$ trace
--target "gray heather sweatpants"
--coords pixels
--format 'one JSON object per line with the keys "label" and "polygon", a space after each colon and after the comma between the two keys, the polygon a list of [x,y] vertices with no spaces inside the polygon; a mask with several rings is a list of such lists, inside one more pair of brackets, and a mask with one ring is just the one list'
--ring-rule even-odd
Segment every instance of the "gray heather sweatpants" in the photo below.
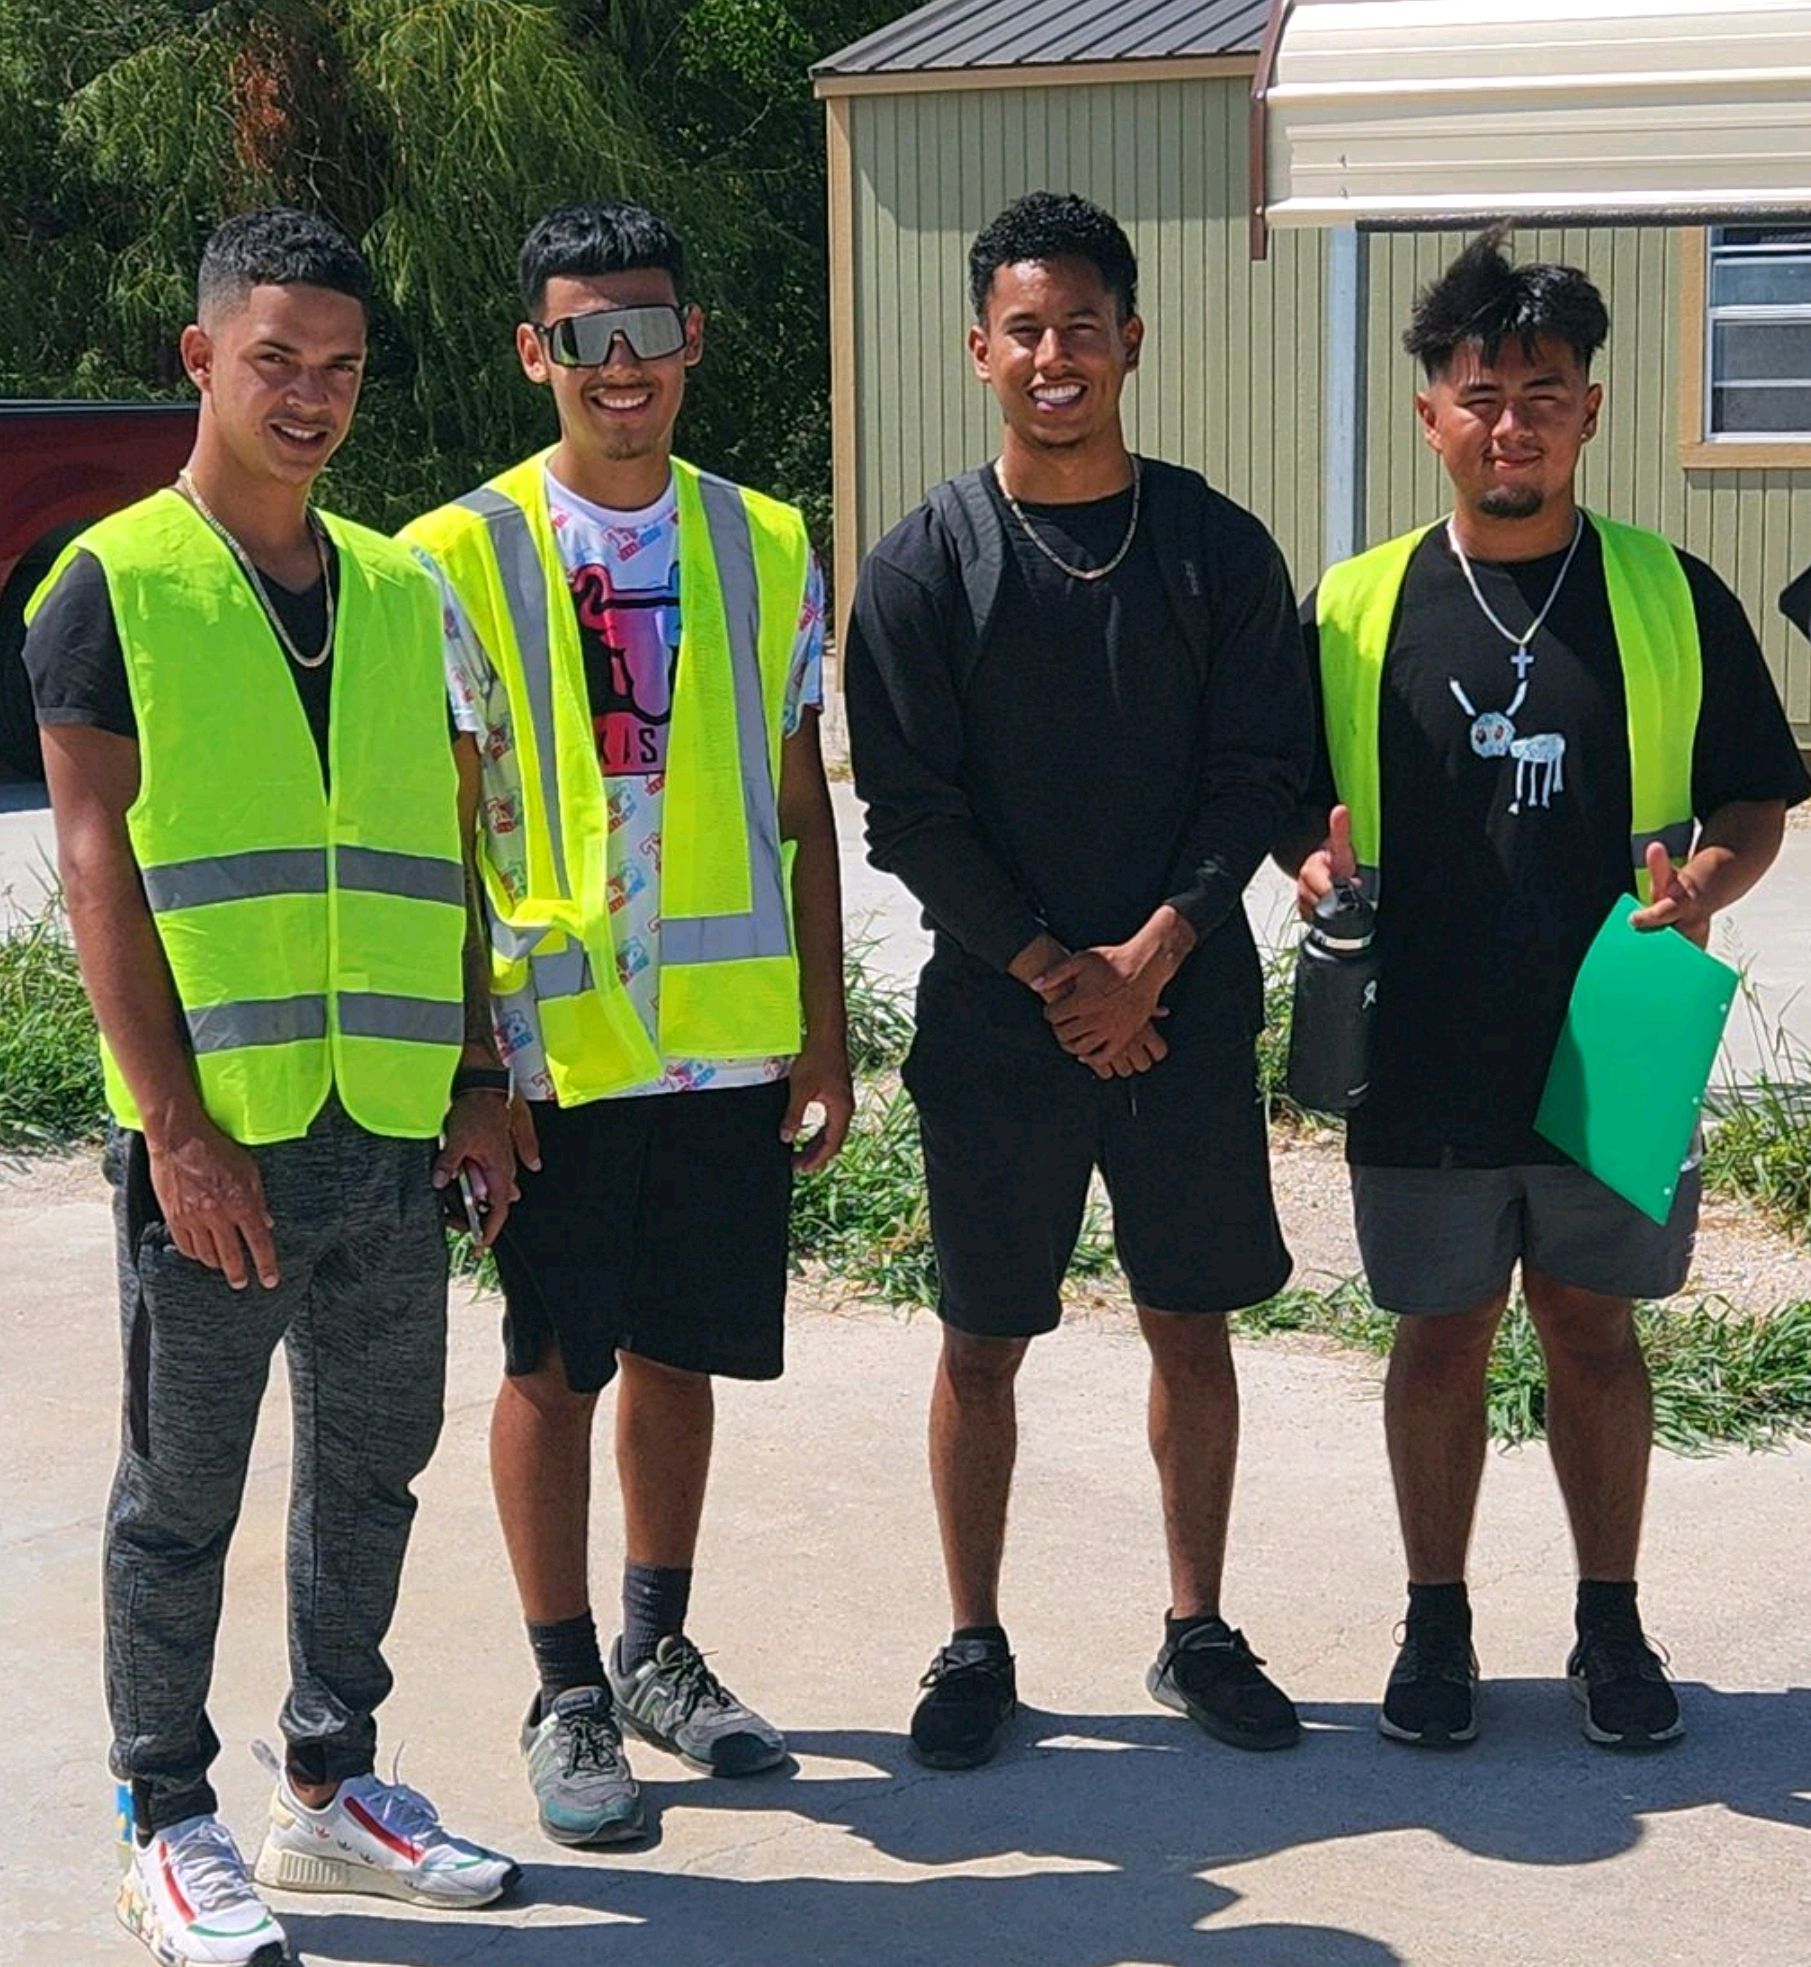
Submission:
{"label": "gray heather sweatpants", "polygon": [[376,1750],[374,1713],[393,1683],[382,1653],[416,1504],[410,1485],[430,1459],[442,1423],[448,1260],[427,1142],[384,1139],[357,1127],[332,1099],[304,1139],[252,1150],[263,1180],[281,1273],[279,1286],[235,1292],[218,1274],[176,1252],[156,1209],[142,1136],[114,1133],[104,1159],[115,1193],[125,1384],[121,1452],[108,1510],[104,1557],[106,1677],[116,1777],[132,1783],[140,1835],[217,1806],[206,1774],[220,1746],[206,1713],[228,1547],[236,1524],[258,1413],[276,1344],[285,1344],[292,1394],[294,1445],[287,1551],[291,1688],[280,1718],[293,1766],[306,1780],[330,1781],[369,1771]]}

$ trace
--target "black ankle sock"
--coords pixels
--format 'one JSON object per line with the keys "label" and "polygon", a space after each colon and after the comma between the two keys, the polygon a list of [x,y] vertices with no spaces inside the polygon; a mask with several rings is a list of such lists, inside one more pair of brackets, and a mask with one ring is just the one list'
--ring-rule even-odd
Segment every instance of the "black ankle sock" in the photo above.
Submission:
{"label": "black ankle sock", "polygon": [[1460,1581],[1433,1585],[1410,1583],[1408,1587],[1408,1606],[1407,1617],[1410,1622],[1433,1621],[1458,1624],[1470,1631],[1471,1617],[1467,1585]]}
{"label": "black ankle sock", "polygon": [[562,1693],[578,1687],[603,1687],[606,1683],[593,1616],[589,1609],[575,1617],[551,1623],[528,1622],[527,1631],[540,1680],[540,1712],[545,1713]]}
{"label": "black ankle sock", "polygon": [[1226,1624],[1219,1614],[1197,1614],[1180,1617],[1166,1612],[1165,1621],[1166,1643],[1176,1643],[1192,1632],[1203,1627],[1222,1627]]}
{"label": "black ankle sock", "polygon": [[690,1567],[666,1567],[628,1562],[624,1567],[622,1597],[624,1619],[620,1663],[626,1672],[655,1657],[661,1639],[683,1631],[688,1610],[693,1571]]}
{"label": "black ankle sock", "polygon": [[958,1627],[952,1631],[952,1643],[969,1642],[981,1642],[996,1646],[1005,1651],[1011,1651],[1005,1629],[999,1624]]}
{"label": "black ankle sock", "polygon": [[1608,1619],[1636,1616],[1637,1585],[1632,1581],[1609,1581],[1582,1579],[1578,1583],[1575,1620],[1578,1632],[1582,1636],[1587,1629]]}

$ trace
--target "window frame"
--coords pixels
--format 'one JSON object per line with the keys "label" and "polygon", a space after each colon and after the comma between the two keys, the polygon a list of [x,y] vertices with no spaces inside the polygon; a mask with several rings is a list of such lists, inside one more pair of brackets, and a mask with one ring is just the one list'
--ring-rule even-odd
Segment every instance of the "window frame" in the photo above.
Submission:
{"label": "window frame", "polygon": [[1811,466],[1811,431],[1769,437],[1746,433],[1733,436],[1710,432],[1711,396],[1712,313],[1709,300],[1714,228],[1703,227],[1686,230],[1681,237],[1682,334],[1680,351],[1678,452],[1681,465],[1693,469],[1803,469]]}

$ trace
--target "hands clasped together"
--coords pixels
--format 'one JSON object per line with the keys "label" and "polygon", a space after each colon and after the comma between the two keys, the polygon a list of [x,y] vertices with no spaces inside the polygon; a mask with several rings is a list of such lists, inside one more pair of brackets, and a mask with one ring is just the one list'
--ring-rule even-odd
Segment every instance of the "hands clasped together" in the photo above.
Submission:
{"label": "hands clasped together", "polygon": [[1015,968],[1031,970],[1024,979],[1044,1003],[1044,1014],[1060,1046],[1101,1078],[1127,1077],[1147,1071],[1166,1057],[1169,1048],[1157,1025],[1169,1015],[1159,998],[1195,941],[1194,932],[1175,908],[1165,903],[1133,937],[1123,943],[1067,952],[1052,938],[1044,938]]}

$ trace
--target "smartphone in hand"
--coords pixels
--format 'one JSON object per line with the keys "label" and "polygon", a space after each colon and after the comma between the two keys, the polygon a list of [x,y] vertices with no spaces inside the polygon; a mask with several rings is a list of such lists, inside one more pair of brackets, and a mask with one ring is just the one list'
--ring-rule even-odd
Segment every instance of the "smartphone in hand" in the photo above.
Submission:
{"label": "smartphone in hand", "polygon": [[450,1228],[467,1231],[475,1243],[482,1243],[484,1235],[484,1214],[467,1171],[463,1165],[457,1171],[456,1182],[441,1191],[443,1212]]}

